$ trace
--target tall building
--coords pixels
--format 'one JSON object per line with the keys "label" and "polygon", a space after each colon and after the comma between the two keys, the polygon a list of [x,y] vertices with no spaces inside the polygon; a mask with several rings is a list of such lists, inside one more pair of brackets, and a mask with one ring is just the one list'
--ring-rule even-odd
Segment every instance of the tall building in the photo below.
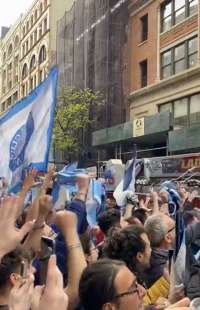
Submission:
{"label": "tall building", "polygon": [[[125,110],[123,90],[123,52],[122,48],[127,38],[126,33],[126,28],[128,21],[128,1],[120,0],[76,0],[70,11],[69,9],[58,23],[57,32],[57,57],[56,61],[59,69],[59,86],[70,86],[83,89],[88,87],[95,91],[100,91],[103,95],[105,99],[105,105],[100,112],[98,110],[97,121],[93,125],[97,129],[113,126],[125,121]],[[91,148],[91,131],[86,133],[84,143],[85,151],[89,157],[93,156]],[[97,112],[95,108],[91,112],[91,117],[96,118]]]}
{"label": "tall building", "polygon": [[19,85],[20,63],[20,49],[21,31],[20,33],[21,25],[21,16],[18,21],[11,27],[6,29],[6,33],[2,31],[2,36],[0,40],[0,113],[4,111],[11,106],[12,103],[17,101],[19,97],[20,90]]}
{"label": "tall building", "polygon": [[66,0],[35,0],[26,13],[20,16],[19,20],[8,30],[0,40],[0,113],[4,112],[12,105],[30,93],[36,86],[40,84],[47,75],[52,65],[55,65],[56,45],[56,26],[57,22],[61,17],[64,11],[72,5],[73,0],[64,1]]}
{"label": "tall building", "polygon": [[200,42],[199,38],[200,24],[200,9],[198,0],[129,0],[129,9],[128,41],[124,46],[124,66],[125,70],[123,82],[127,105],[127,121],[117,126],[93,132],[93,146],[101,150],[105,148],[115,150],[118,157],[125,158],[130,155],[133,143],[137,143],[140,156],[144,157],[168,154],[174,154],[200,151]]}

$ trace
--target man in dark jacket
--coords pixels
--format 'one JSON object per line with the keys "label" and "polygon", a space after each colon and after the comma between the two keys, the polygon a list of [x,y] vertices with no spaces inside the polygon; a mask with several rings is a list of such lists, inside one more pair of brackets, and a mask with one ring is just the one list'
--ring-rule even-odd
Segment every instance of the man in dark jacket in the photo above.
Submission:
{"label": "man in dark jacket", "polygon": [[184,282],[185,286],[185,293],[191,300],[195,298],[200,297],[200,222],[196,223],[188,226],[185,232],[186,255],[185,276]]}
{"label": "man in dark jacket", "polygon": [[152,286],[157,280],[165,274],[165,278],[169,272],[168,266],[169,260],[169,251],[174,248],[175,242],[175,221],[167,215],[159,213],[155,215],[150,216],[147,220],[144,227],[150,241],[152,251],[151,255],[150,268],[145,271],[144,276],[144,280],[148,288]]}

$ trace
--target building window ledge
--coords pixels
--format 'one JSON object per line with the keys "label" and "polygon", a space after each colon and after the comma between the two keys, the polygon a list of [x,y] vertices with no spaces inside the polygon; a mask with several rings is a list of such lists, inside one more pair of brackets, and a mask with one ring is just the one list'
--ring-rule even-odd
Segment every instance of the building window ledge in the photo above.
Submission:
{"label": "building window ledge", "polygon": [[148,39],[144,41],[139,43],[137,46],[139,47],[147,43],[148,43]]}
{"label": "building window ledge", "polygon": [[200,64],[198,64],[194,67],[189,69],[187,69],[175,75],[173,75],[166,79],[161,80],[157,80],[154,84],[149,85],[143,88],[138,89],[131,92],[130,92],[129,96],[129,100],[131,100],[139,97],[150,92],[156,91],[161,88],[166,87],[169,85],[178,81],[184,80],[189,78],[190,76],[197,75],[199,76],[200,72]]}
{"label": "building window ledge", "polygon": [[165,31],[160,33],[160,37],[162,37],[162,36],[167,34],[168,33],[169,33],[173,30],[180,25],[184,24],[186,22],[191,19],[195,17],[195,16],[198,17],[198,13],[195,12],[193,15],[189,16],[182,21],[181,21],[178,23],[172,26],[171,27],[171,28]]}

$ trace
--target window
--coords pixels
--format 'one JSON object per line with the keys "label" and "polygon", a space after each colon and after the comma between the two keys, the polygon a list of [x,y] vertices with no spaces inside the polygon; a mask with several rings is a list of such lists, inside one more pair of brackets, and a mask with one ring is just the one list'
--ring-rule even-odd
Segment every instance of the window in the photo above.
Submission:
{"label": "window", "polygon": [[24,64],[22,71],[22,79],[25,79],[27,77],[28,73],[28,68],[27,64]]}
{"label": "window", "polygon": [[16,68],[17,65],[18,67],[19,59],[19,55],[15,56],[14,63]]}
{"label": "window", "polygon": [[9,81],[12,77],[12,61],[9,65],[8,63],[8,74],[7,75]]}
{"label": "window", "polygon": [[12,53],[13,49],[12,44],[10,44],[8,50],[8,57],[10,57]]}
{"label": "window", "polygon": [[22,49],[22,56],[24,56],[26,52],[25,49],[25,44],[23,44]]}
{"label": "window", "polygon": [[190,68],[196,65],[197,61],[197,40],[198,39],[194,38],[188,41],[188,67]]}
{"label": "window", "polygon": [[47,30],[47,18],[45,18],[44,21],[44,29],[43,27],[44,30],[44,34]]}
{"label": "window", "polygon": [[176,74],[194,66],[197,64],[197,37],[188,40],[184,42],[179,45],[174,47],[169,50],[166,51],[161,54],[161,79],[164,79],[172,75]]}
{"label": "window", "polygon": [[163,32],[169,30],[172,26],[177,24],[182,21],[186,18],[196,13],[197,13],[198,4],[198,0],[173,0],[169,1],[165,1],[161,6],[161,31]]}
{"label": "window", "polygon": [[174,74],[176,74],[184,70],[185,66],[185,44],[182,44],[174,48]]}
{"label": "window", "polygon": [[162,104],[159,108],[159,112],[172,112],[172,103],[170,102],[171,103]]}
{"label": "window", "polygon": [[9,107],[12,103],[12,98],[10,96],[7,101],[7,106]]}
{"label": "window", "polygon": [[4,70],[3,73],[3,85],[5,83],[6,79],[6,70]]}
{"label": "window", "polygon": [[23,34],[25,37],[26,30],[25,26],[23,26]]}
{"label": "window", "polygon": [[41,1],[40,6],[40,15],[42,15],[43,9],[43,5]]}
{"label": "window", "polygon": [[39,38],[41,38],[42,34],[42,22],[39,26]]}
{"label": "window", "polygon": [[144,15],[141,19],[141,42],[146,41],[148,38],[148,14]]}
{"label": "window", "polygon": [[29,22],[27,20],[26,25],[26,32],[30,31],[29,30]]}
{"label": "window", "polygon": [[34,17],[36,23],[37,20],[37,8],[34,13]]}
{"label": "window", "polygon": [[12,88],[12,81],[11,79],[8,83],[8,89],[11,90]]}
{"label": "window", "polygon": [[179,129],[188,126],[192,126],[199,125],[200,121],[200,93],[193,95],[176,100],[172,102],[169,102],[159,106],[159,113],[163,112],[168,111],[172,113],[173,119],[173,125],[175,129]]}
{"label": "window", "polygon": [[37,28],[34,32],[34,45],[37,41]]}
{"label": "window", "polygon": [[34,18],[32,14],[31,18],[31,22],[29,23],[31,23],[31,27],[32,27],[34,23]]}
{"label": "window", "polygon": [[15,85],[17,82],[18,84],[18,75],[15,75],[14,80]]}
{"label": "window", "polygon": [[43,72],[44,71],[40,70],[39,75],[39,83],[41,83],[43,79]]}
{"label": "window", "polygon": [[180,22],[185,19],[185,15],[186,15],[185,13],[186,9],[185,4],[185,0],[179,0],[177,1],[178,0],[174,1],[174,24],[176,24]]}
{"label": "window", "polygon": [[22,86],[22,96],[23,98],[26,94],[26,87],[24,83]]}
{"label": "window", "polygon": [[198,95],[191,96],[190,101],[190,124],[192,125],[199,124],[200,120],[200,94],[196,94]]}
{"label": "window", "polygon": [[17,46],[18,48],[19,42],[19,38],[18,34],[15,38],[14,44],[16,49]]}
{"label": "window", "polygon": [[31,34],[30,39],[30,47],[34,46],[33,45],[33,34]]}
{"label": "window", "polygon": [[6,52],[4,52],[3,57],[3,62],[6,62]]}
{"label": "window", "polygon": [[182,98],[184,99],[176,100],[174,103],[174,125],[176,128],[180,128],[185,127],[188,125],[187,119],[188,111],[188,107],[187,98]]}
{"label": "window", "polygon": [[30,79],[30,90],[31,92],[34,88],[34,83],[33,85],[34,81],[34,78],[32,76]]}
{"label": "window", "polygon": [[2,112],[5,111],[6,105],[5,101],[4,103],[3,101],[1,110]]}
{"label": "window", "polygon": [[46,47],[43,45],[40,50],[39,57],[39,64],[40,64],[46,60],[46,55],[47,57],[46,52]]}
{"label": "window", "polygon": [[171,76],[172,72],[172,51],[170,50],[162,54],[162,60],[161,58],[162,66],[162,77],[163,79],[168,77]]}
{"label": "window", "polygon": [[30,72],[31,72],[35,69],[36,65],[36,58],[34,54],[31,59],[30,66]]}
{"label": "window", "polygon": [[37,83],[36,74],[34,77],[34,87],[36,87]]}
{"label": "window", "polygon": [[29,48],[28,39],[25,44],[25,49],[27,54]]}
{"label": "window", "polygon": [[198,4],[198,0],[190,0],[189,3],[189,15],[192,15],[196,13],[197,12]]}
{"label": "window", "polygon": [[[15,76],[19,75],[18,74],[19,59],[19,56],[16,56],[14,60],[14,68]],[[18,81],[18,78],[17,79]]]}
{"label": "window", "polygon": [[15,103],[18,99],[18,92],[16,91],[13,95],[13,102]]}
{"label": "window", "polygon": [[143,87],[147,86],[147,60],[145,60],[140,63],[140,67],[141,83],[141,87]]}
{"label": "window", "polygon": [[172,2],[171,2],[164,4],[162,8],[161,9],[162,26],[162,31],[165,31],[169,29],[172,25]]}

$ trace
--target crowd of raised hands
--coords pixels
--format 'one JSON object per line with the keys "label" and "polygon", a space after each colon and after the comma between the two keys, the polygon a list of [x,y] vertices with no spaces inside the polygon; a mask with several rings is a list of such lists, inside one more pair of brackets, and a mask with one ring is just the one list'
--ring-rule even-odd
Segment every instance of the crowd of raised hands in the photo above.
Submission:
{"label": "crowd of raised hands", "polygon": [[[11,265],[11,271],[7,283],[3,283],[0,279],[0,304],[11,310],[56,310],[77,309],[80,301],[79,294],[79,283],[83,272],[88,264],[87,256],[82,247],[81,240],[89,229],[86,218],[85,201],[88,189],[89,181],[89,177],[83,177],[78,180],[78,192],[75,198],[78,202],[78,209],[74,204],[70,210],[55,211],[52,207],[52,197],[46,193],[50,187],[54,175],[54,171],[51,167],[42,183],[38,194],[32,203],[25,208],[25,197],[29,190],[36,185],[35,179],[37,175],[37,171],[33,170],[29,172],[18,195],[5,194],[1,197],[0,204],[0,274],[3,269],[8,259],[12,258],[18,248],[24,255],[20,254],[21,260],[19,266]],[[58,231],[62,235],[62,239],[67,251],[64,271],[58,268],[56,256],[52,251],[48,252],[49,247],[43,248],[42,238],[45,237],[55,241],[58,236]],[[168,305],[166,309],[171,310],[181,309],[184,310],[189,309],[189,300],[185,298],[172,305]],[[35,272],[37,268],[32,262],[40,260],[40,277],[37,284],[35,281]],[[65,283],[63,273],[67,275],[67,284]],[[26,255],[29,257],[26,262]],[[56,226],[56,230],[51,228]],[[25,264],[27,268],[22,268]],[[118,309],[116,308],[107,308],[110,309]]]}

